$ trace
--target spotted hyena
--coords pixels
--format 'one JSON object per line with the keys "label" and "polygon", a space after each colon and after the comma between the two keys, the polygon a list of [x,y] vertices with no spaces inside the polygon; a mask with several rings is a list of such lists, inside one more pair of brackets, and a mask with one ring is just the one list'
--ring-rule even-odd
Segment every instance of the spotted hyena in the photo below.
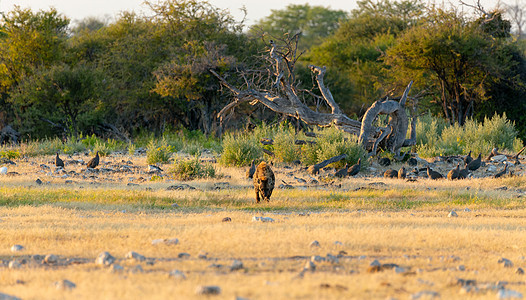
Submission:
{"label": "spotted hyena", "polygon": [[257,167],[255,172],[253,176],[253,180],[256,196],[256,202],[259,203],[260,201],[260,193],[263,200],[269,201],[274,188],[275,182],[275,178],[274,174],[269,165],[265,162],[261,162]]}

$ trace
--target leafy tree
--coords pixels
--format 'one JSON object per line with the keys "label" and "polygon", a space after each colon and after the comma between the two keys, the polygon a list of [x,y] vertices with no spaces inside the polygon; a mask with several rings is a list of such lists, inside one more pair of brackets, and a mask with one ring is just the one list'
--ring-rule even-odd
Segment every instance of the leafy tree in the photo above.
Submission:
{"label": "leafy tree", "polygon": [[[398,78],[407,81],[407,77],[417,81],[421,88],[428,89],[432,94],[433,99],[439,104],[445,117],[452,123],[464,124],[465,120],[473,115],[475,104],[490,100],[489,88],[493,83],[498,82],[513,64],[511,56],[505,50],[506,38],[509,34],[509,21],[507,24],[500,18],[500,14],[494,13],[493,18],[471,21],[456,11],[444,11],[437,8],[429,11],[428,19],[420,25],[406,31],[387,52],[387,61],[397,73]],[[508,29],[508,35],[504,34]]]}
{"label": "leafy tree", "polygon": [[33,75],[23,80],[19,85],[16,92],[12,95],[11,100],[15,105],[18,119],[24,134],[34,137],[44,137],[62,132],[76,137],[80,131],[87,132],[90,126],[94,126],[93,120],[101,106],[101,95],[103,91],[102,76],[98,71],[84,65],[71,66],[60,64],[45,69],[41,68]]}
{"label": "leafy tree", "polygon": [[315,45],[319,45],[323,40],[338,29],[340,22],[345,21],[348,17],[347,13],[341,10],[334,10],[321,6],[311,6],[307,4],[301,5],[291,4],[282,10],[272,10],[270,15],[260,20],[250,28],[250,33],[258,35],[262,33],[267,33],[274,37],[280,37],[286,34],[292,35],[301,32],[302,36],[302,42],[300,45],[301,49],[308,49]]}

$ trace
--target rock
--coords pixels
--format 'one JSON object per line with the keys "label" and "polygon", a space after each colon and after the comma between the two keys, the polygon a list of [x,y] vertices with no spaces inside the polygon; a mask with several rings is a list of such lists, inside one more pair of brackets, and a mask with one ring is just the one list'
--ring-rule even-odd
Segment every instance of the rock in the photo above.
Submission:
{"label": "rock", "polygon": [[458,267],[457,265],[457,270],[461,271],[465,271],[466,269],[464,265],[459,265]]}
{"label": "rock", "polygon": [[420,291],[410,296],[410,299],[414,300],[421,299],[428,299],[439,298],[440,296],[441,295],[437,292],[433,291]]}
{"label": "rock", "polygon": [[510,290],[502,288],[503,289],[499,289],[497,296],[498,299],[522,299],[523,297],[522,293],[518,292],[519,291]]}
{"label": "rock", "polygon": [[525,274],[524,273],[524,270],[523,269],[519,267],[519,268],[516,269],[515,273],[521,275]]}
{"label": "rock", "polygon": [[458,217],[458,214],[453,210],[448,214],[448,217],[451,217],[449,218],[454,217]]}
{"label": "rock", "polygon": [[219,295],[221,292],[221,288],[218,286],[198,286],[196,289],[195,293],[198,295]]}
{"label": "rock", "polygon": [[114,263],[115,262],[115,258],[108,252],[101,252],[96,259],[95,263],[99,265],[108,266]]}
{"label": "rock", "polygon": [[140,273],[144,272],[144,271],[141,265],[137,265],[135,266],[128,271],[131,273]]}
{"label": "rock", "polygon": [[317,241],[316,240],[312,241],[309,245],[311,247],[320,247],[320,243]]}
{"label": "rock", "polygon": [[201,259],[207,259],[207,254],[209,253],[202,251],[198,254],[198,258]]}
{"label": "rock", "polygon": [[488,165],[487,172],[492,173],[496,172],[497,171],[497,167],[493,165],[490,165],[489,167]]}
{"label": "rock", "polygon": [[76,288],[76,284],[68,280],[62,280],[54,283],[55,287],[59,290],[71,290],[75,288]]}
{"label": "rock", "polygon": [[0,300],[21,300],[21,299],[15,296],[10,295],[2,293],[0,293]]}
{"label": "rock", "polygon": [[147,259],[144,256],[136,252],[132,251],[129,251],[125,256],[126,259],[131,259],[135,260],[139,262],[145,261]]}
{"label": "rock", "polygon": [[229,217],[226,217],[222,219],[222,222],[230,222],[233,220]]}
{"label": "rock", "polygon": [[41,179],[37,178],[35,182],[36,184],[41,185],[43,183]]}
{"label": "rock", "polygon": [[21,265],[18,261],[14,260],[9,262],[8,267],[10,269],[18,269],[22,266]]}
{"label": "rock", "polygon": [[400,274],[406,273],[407,271],[406,269],[402,267],[397,266],[395,267],[394,268],[395,273]]}
{"label": "rock", "polygon": [[189,255],[191,254],[187,253],[182,252],[184,253],[179,253],[178,256],[178,258],[188,258],[191,256]]}
{"label": "rock", "polygon": [[311,257],[311,262],[322,262],[326,260],[325,258],[318,255],[314,256]]}
{"label": "rock", "polygon": [[51,264],[56,264],[58,261],[58,256],[51,254],[49,254],[44,257],[44,263]]}
{"label": "rock", "polygon": [[252,219],[253,222],[274,222],[274,219],[273,219],[269,217],[260,217],[254,216]]}
{"label": "rock", "polygon": [[148,172],[151,173],[159,173],[163,171],[162,169],[154,165],[149,165],[148,168]]}
{"label": "rock", "polygon": [[151,244],[154,245],[162,244],[169,245],[177,245],[179,242],[180,241],[176,238],[171,238],[169,239],[156,239],[152,240]]}
{"label": "rock", "polygon": [[19,252],[24,250],[24,247],[20,245],[16,244],[17,245],[13,245],[11,248],[11,251],[14,252]]}
{"label": "rock", "polygon": [[116,264],[112,264],[110,267],[110,271],[113,273],[118,273],[123,271],[125,269],[120,265]]}
{"label": "rock", "polygon": [[503,154],[499,155],[498,155],[491,157],[491,161],[496,162],[503,162],[507,160],[507,159],[506,155],[501,155]]}
{"label": "rock", "polygon": [[502,265],[506,268],[513,267],[513,263],[508,259],[504,258],[500,258],[498,261],[499,264],[504,264]]}
{"label": "rock", "polygon": [[381,266],[380,262],[379,261],[375,259],[373,262],[371,262],[369,266],[371,267],[380,266]]}
{"label": "rock", "polygon": [[230,265],[230,270],[233,271],[234,271],[238,270],[243,269],[243,262],[238,260],[234,260],[231,266]]}
{"label": "rock", "polygon": [[182,271],[178,270],[173,270],[169,273],[169,277],[172,277],[176,279],[184,279],[182,280],[186,279],[186,277],[184,273]]}
{"label": "rock", "polygon": [[307,261],[304,267],[304,270],[314,272],[316,268],[316,265],[311,261]]}
{"label": "rock", "polygon": [[466,208],[462,211],[466,212],[470,212],[472,211],[468,208]]}
{"label": "rock", "polygon": [[4,174],[3,175],[7,174],[7,167],[3,166],[5,167],[1,167],[0,170],[0,174]]}

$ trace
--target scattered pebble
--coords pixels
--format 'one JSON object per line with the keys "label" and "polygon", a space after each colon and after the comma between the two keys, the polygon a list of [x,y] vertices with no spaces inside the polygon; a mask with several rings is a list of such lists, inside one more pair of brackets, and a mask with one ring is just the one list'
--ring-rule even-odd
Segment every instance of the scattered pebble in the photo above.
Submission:
{"label": "scattered pebble", "polygon": [[325,261],[325,258],[318,255],[314,256],[312,256],[311,259],[312,262],[320,262]]}
{"label": "scattered pebble", "polygon": [[399,274],[406,273],[407,270],[406,269],[402,267],[396,266],[394,269],[395,273]]}
{"label": "scattered pebble", "polygon": [[137,265],[135,266],[128,271],[131,273],[140,273],[144,272],[144,271],[141,265]]}
{"label": "scattered pebble", "polygon": [[230,270],[233,271],[234,271],[238,270],[243,269],[243,262],[238,260],[234,260],[231,266],[230,265]]}
{"label": "scattered pebble", "polygon": [[377,266],[381,266],[381,265],[379,261],[375,259],[373,262],[371,262],[369,266],[373,267]]}
{"label": "scattered pebble", "polygon": [[233,220],[229,217],[226,217],[222,219],[222,222],[230,222]]}
{"label": "scattered pebble", "polygon": [[188,258],[191,256],[189,255],[191,254],[187,253],[182,252],[184,253],[179,253],[178,256],[178,258]]}
{"label": "scattered pebble", "polygon": [[465,271],[466,269],[464,265],[459,265],[457,268],[458,271]]}
{"label": "scattered pebble", "polygon": [[503,264],[503,266],[507,268],[509,267],[513,267],[513,263],[508,259],[504,258],[500,258],[498,261],[499,264]]}
{"label": "scattered pebble", "polygon": [[433,291],[421,291],[411,295],[410,299],[414,300],[421,299],[428,299],[439,298],[440,296],[441,295],[437,292]]}
{"label": "scattered pebble", "polygon": [[101,252],[96,259],[95,263],[99,265],[108,266],[114,263],[115,262],[115,258],[108,252]]}
{"label": "scattered pebble", "polygon": [[122,272],[125,269],[120,265],[116,264],[112,264],[110,268],[110,271],[114,273]]}
{"label": "scattered pebble", "polygon": [[313,272],[314,270],[315,272],[316,266],[312,261],[311,261],[307,261],[304,267],[304,270]]}
{"label": "scattered pebble", "polygon": [[196,294],[201,295],[217,295],[221,293],[221,288],[218,286],[198,286],[196,289]]}
{"label": "scattered pebble", "polygon": [[202,251],[198,254],[198,258],[201,259],[207,259],[207,254],[209,253]]}
{"label": "scattered pebble", "polygon": [[42,184],[42,180],[38,178],[37,178],[35,182],[37,183],[35,184],[41,185]]}
{"label": "scattered pebble", "polygon": [[44,257],[44,262],[48,264],[54,264],[58,262],[58,256],[57,256],[53,254],[49,254]]}
{"label": "scattered pebble", "polygon": [[472,211],[468,208],[466,208],[465,207],[464,212],[470,212]]}
{"label": "scattered pebble", "polygon": [[14,252],[18,252],[24,250],[24,247],[20,245],[16,244],[18,245],[14,245],[11,247],[11,251]]}
{"label": "scattered pebble", "polygon": [[10,269],[18,269],[22,266],[21,265],[18,261],[14,260],[9,262],[8,267]]}
{"label": "scattered pebble", "polygon": [[55,287],[59,290],[71,290],[75,288],[76,288],[76,284],[68,280],[62,280],[54,283]]}
{"label": "scattered pebble", "polygon": [[0,174],[5,174],[3,175],[7,174],[7,167],[3,166],[5,167],[1,167],[0,170]]}
{"label": "scattered pebble", "polygon": [[317,241],[316,240],[312,241],[309,245],[311,247],[320,247],[320,243]]}
{"label": "scattered pebble", "polygon": [[175,245],[179,244],[179,240],[176,238],[171,238],[169,239],[156,239],[152,240],[151,244],[154,245],[162,244],[169,245]]}
{"label": "scattered pebble", "polygon": [[522,299],[523,297],[522,293],[518,292],[519,291],[510,290],[502,288],[503,289],[499,289],[497,296],[498,299]]}
{"label": "scattered pebble", "polygon": [[146,258],[142,255],[136,252],[132,251],[129,251],[125,256],[126,259],[131,259],[135,260],[139,262],[146,260]]}
{"label": "scattered pebble", "polygon": [[521,275],[525,274],[524,273],[524,270],[523,269],[519,267],[520,268],[517,268],[515,273]]}
{"label": "scattered pebble", "polygon": [[458,215],[453,209],[448,215],[448,217],[458,217]]}
{"label": "scattered pebble", "polygon": [[252,219],[253,222],[274,222],[274,219],[273,219],[269,217],[260,217],[254,216]]}
{"label": "scattered pebble", "polygon": [[182,271],[178,270],[172,270],[169,274],[169,276],[174,278],[177,279],[186,279],[186,276]]}

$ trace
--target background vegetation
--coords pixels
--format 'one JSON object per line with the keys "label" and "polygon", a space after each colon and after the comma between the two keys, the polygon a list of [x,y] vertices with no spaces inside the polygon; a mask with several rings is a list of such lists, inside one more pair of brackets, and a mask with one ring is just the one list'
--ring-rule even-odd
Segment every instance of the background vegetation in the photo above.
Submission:
{"label": "background vegetation", "polygon": [[[0,23],[0,127],[10,124],[28,141],[19,150],[26,154],[60,151],[68,153],[90,149],[106,154],[116,150],[146,146],[153,162],[168,161],[171,152],[182,151],[198,156],[204,148],[223,153],[222,163],[229,165],[245,165],[264,156],[257,141],[263,136],[274,139],[275,160],[289,163],[299,158],[308,163],[318,161],[330,153],[348,153],[351,163],[363,154],[351,146],[353,138],[335,132],[325,133],[319,143],[300,146],[290,144],[295,139],[308,139],[296,132],[306,124],[276,126],[284,120],[262,107],[242,106],[226,124],[227,132],[221,141],[213,137],[223,134],[216,114],[231,98],[210,73],[210,68],[228,78],[232,83],[241,85],[240,71],[260,68],[271,38],[280,43],[286,36],[301,32],[300,43],[301,56],[297,67],[300,86],[318,95],[306,64],[326,65],[328,69],[326,80],[336,100],[349,116],[359,117],[372,102],[386,96],[397,95],[410,79],[415,81],[410,102],[421,112],[429,112],[438,119],[432,132],[427,132],[421,123],[418,150],[436,154],[467,150],[466,145],[475,145],[479,151],[486,151],[491,144],[513,150],[515,137],[524,138],[526,134],[525,105],[526,63],[520,25],[512,31],[512,24],[523,24],[513,18],[512,8],[487,14],[467,6],[454,7],[430,6],[419,0],[358,0],[358,8],[349,13],[320,6],[294,5],[273,12],[249,28],[229,13],[204,1],[190,0],[165,0],[160,2],[146,1],[151,13],[143,15],[125,11],[111,22],[90,18],[74,24],[53,9],[38,12],[18,7],[2,15]],[[507,117],[496,123],[506,123],[506,143],[494,137],[487,138],[485,129],[496,114]],[[97,145],[82,140],[93,135],[100,139]],[[447,135],[457,135],[460,144],[449,143]],[[34,139],[48,146],[35,146]],[[171,136],[183,132],[182,139]],[[262,120],[275,126],[260,125]]]}

